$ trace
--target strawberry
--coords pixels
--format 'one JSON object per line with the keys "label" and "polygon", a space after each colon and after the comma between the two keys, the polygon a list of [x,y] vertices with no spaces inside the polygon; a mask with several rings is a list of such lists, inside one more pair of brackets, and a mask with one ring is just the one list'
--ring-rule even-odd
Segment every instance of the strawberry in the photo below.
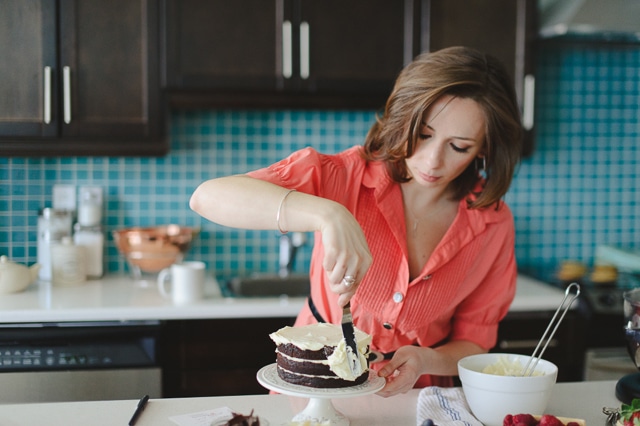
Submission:
{"label": "strawberry", "polygon": [[626,426],[640,426],[640,412],[634,412],[627,416],[622,418],[623,425]]}
{"label": "strawberry", "polygon": [[624,426],[640,426],[640,399],[633,399],[631,405],[622,404],[620,411],[621,418],[620,419]]}
{"label": "strawberry", "polygon": [[539,426],[564,426],[564,424],[556,417],[552,415],[544,415],[540,418],[539,422]]}
{"label": "strawberry", "polygon": [[538,423],[534,417],[530,414],[518,414],[513,416],[513,424],[515,425],[522,424],[528,426],[534,426]]}

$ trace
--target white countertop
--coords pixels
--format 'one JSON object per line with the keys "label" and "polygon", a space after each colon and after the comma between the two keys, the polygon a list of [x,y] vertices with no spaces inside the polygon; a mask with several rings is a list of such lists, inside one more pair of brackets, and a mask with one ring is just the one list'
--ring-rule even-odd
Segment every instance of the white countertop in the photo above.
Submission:
{"label": "white countertop", "polygon": [[[522,275],[518,275],[517,280],[517,285],[516,294],[509,311],[555,311],[561,304],[565,295],[565,290],[563,290],[527,276]],[[577,301],[571,305],[575,308]]]}
{"label": "white countertop", "polygon": [[[73,287],[58,287],[46,282],[36,282],[20,293],[0,295],[0,323],[49,322],[159,320],[192,319],[255,318],[280,317],[295,317],[305,302],[305,298],[272,297],[268,298],[223,298],[214,280],[207,282],[204,300],[188,305],[176,306],[161,296],[155,285],[142,285],[126,275],[111,275],[99,280],[88,281],[84,284]],[[564,291],[523,276],[519,276],[516,297],[511,307],[511,311],[523,311],[556,310],[564,296]]]}
{"label": "white countertop", "polygon": [[[176,426],[169,417],[228,407],[236,412],[247,414],[255,409],[255,414],[268,421],[269,426],[287,425],[294,415],[305,409],[309,399],[283,395],[243,396],[161,399],[151,399],[135,426]],[[53,423],[74,426],[126,425],[138,402],[133,400],[116,401],[78,402],[0,405],[0,424],[7,426],[49,424]],[[556,383],[546,413],[564,417],[583,418],[588,426],[605,425],[606,417],[602,412],[602,407],[621,407],[615,396],[615,381],[596,381],[594,382]],[[389,398],[372,395],[341,399],[332,399],[333,406],[349,419],[351,426],[416,426],[416,412],[419,390],[415,389],[407,393]]]}

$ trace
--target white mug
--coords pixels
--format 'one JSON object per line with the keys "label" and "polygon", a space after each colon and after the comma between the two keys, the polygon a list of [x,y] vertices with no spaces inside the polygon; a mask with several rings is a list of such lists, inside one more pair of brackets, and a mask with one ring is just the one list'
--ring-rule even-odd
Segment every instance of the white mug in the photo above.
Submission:
{"label": "white mug", "polygon": [[[171,299],[173,303],[179,305],[191,303],[202,299],[204,294],[205,272],[206,268],[204,262],[196,261],[186,261],[188,262],[176,263],[167,268],[163,269],[158,276],[158,288],[162,296]],[[171,282],[171,289],[167,291],[166,281],[170,278]]]}

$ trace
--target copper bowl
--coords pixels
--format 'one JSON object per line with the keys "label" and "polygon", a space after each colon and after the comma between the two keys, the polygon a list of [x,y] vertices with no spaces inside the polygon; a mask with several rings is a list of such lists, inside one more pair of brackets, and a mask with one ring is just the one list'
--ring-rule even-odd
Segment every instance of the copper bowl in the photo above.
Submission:
{"label": "copper bowl", "polygon": [[199,229],[171,224],[151,227],[135,227],[117,230],[112,233],[116,246],[121,254],[126,258],[132,268],[139,268],[142,272],[156,273],[182,260],[192,241],[200,233]]}

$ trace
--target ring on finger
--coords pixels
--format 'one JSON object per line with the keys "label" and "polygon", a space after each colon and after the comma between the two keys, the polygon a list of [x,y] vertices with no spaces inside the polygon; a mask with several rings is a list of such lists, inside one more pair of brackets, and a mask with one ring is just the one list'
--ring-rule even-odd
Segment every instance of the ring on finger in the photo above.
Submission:
{"label": "ring on finger", "polygon": [[345,275],[342,280],[342,284],[347,288],[349,288],[354,284],[356,280],[354,276],[350,275]]}

